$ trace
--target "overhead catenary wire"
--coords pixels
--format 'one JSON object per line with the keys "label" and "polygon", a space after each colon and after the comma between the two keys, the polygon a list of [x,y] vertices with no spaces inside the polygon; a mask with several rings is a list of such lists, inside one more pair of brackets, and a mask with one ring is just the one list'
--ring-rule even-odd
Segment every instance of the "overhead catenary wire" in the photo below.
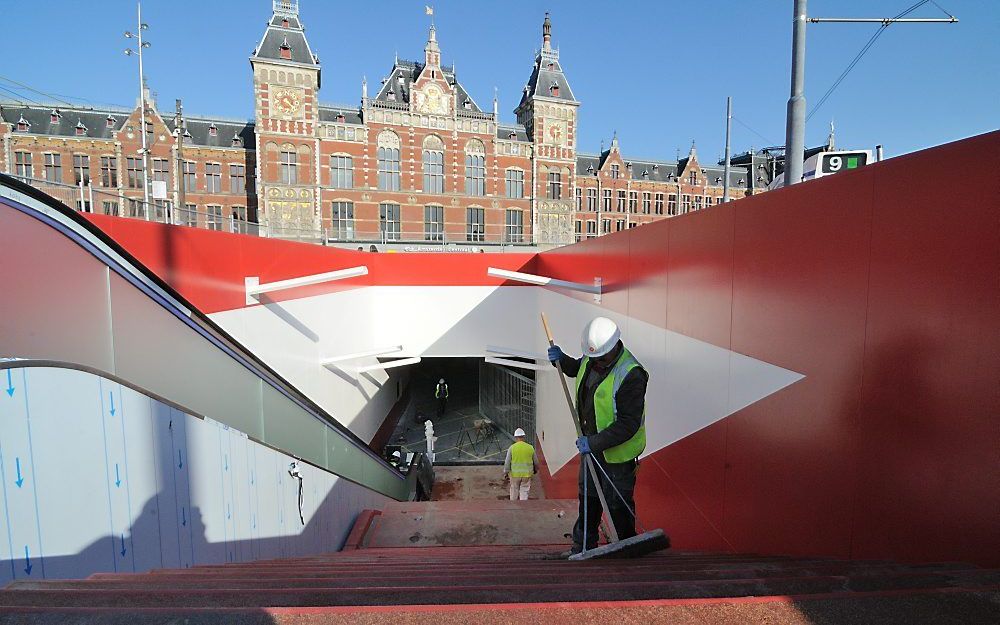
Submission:
{"label": "overhead catenary wire", "polygon": [[807,115],[806,118],[807,123],[831,96],[839,86],[875,43],[893,21],[902,18],[930,1],[947,15],[952,16],[933,0],[920,0],[915,3],[894,17],[882,23],[876,31],[844,70],[818,101]]}
{"label": "overhead catenary wire", "polygon": [[69,106],[73,106],[73,103],[63,99],[59,98],[54,95],[34,88],[28,85],[0,75],[0,80],[9,83],[50,99],[56,102],[64,104]]}

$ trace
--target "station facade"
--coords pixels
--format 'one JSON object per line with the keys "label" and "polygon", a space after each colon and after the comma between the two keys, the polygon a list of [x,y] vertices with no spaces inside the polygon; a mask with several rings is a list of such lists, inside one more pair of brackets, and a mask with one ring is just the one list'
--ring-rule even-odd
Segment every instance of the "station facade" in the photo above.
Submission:
{"label": "station facade", "polygon": [[[557,245],[630,228],[722,202],[724,169],[700,163],[693,143],[687,157],[676,161],[639,160],[623,156],[616,136],[608,149],[588,154],[578,146],[579,106],[552,42],[552,23],[546,13],[540,46],[515,112],[516,123],[501,123],[496,96],[486,111],[460,83],[452,67],[442,65],[436,30],[431,24],[422,61],[397,60],[378,86],[362,82],[359,106],[334,106],[320,103],[321,63],[306,37],[297,1],[274,0],[271,20],[250,58],[253,74],[254,121],[184,116],[179,105],[166,115],[148,98],[146,170],[151,181],[166,183],[167,195],[153,200],[149,217],[181,224],[351,245],[368,243]],[[47,188],[64,184],[69,191],[53,194],[81,210],[144,217],[140,110],[97,110],[90,107],[0,106],[1,170]],[[754,182],[743,167],[730,171],[730,198],[735,199],[753,192]]]}

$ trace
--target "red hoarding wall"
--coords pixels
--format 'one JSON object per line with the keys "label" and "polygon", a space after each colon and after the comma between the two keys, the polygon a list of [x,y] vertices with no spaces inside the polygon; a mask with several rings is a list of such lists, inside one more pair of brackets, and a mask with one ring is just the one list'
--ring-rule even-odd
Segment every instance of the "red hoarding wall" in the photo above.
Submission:
{"label": "red hoarding wall", "polygon": [[246,307],[244,278],[255,275],[263,283],[328,272],[363,265],[368,267],[369,275],[266,294],[267,301],[281,301],[367,286],[522,286],[522,284],[487,277],[487,267],[497,267],[509,270],[532,272],[534,253],[370,253],[325,246],[179,226],[175,226],[96,214],[83,214],[205,314]]}
{"label": "red hoarding wall", "polygon": [[[995,172],[1000,153],[999,131],[848,172],[538,255],[535,266],[540,274],[586,283],[601,275],[609,289],[601,306],[806,375],[803,380],[651,455],[643,463],[636,491],[644,523],[665,528],[678,548],[926,561],[959,560],[997,566],[1000,560],[1000,179]],[[574,490],[575,468],[566,466],[545,487],[559,492]],[[935,185],[943,171],[959,172],[968,185]]]}

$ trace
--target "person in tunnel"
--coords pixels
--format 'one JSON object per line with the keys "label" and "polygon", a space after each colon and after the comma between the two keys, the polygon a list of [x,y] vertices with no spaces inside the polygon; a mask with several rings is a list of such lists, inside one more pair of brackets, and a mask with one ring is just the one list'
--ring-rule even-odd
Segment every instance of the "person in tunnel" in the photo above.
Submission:
{"label": "person in tunnel", "polygon": [[[584,328],[582,339],[582,357],[578,359],[567,355],[555,344],[548,349],[548,357],[554,366],[558,361],[565,375],[576,378],[576,406],[582,432],[575,444],[582,455],[590,454],[597,466],[598,480],[609,509],[608,514],[621,540],[635,535],[635,506],[633,496],[638,467],[638,458],[645,447],[645,395],[648,379],[647,372],[620,340],[620,330],[612,320],[598,316]],[[568,555],[596,548],[602,509],[594,484],[590,482],[587,491],[585,508],[584,479],[588,480],[586,462],[581,461],[578,481],[579,493],[579,515],[572,532],[573,546]]]}
{"label": "person in tunnel", "polygon": [[514,431],[514,444],[509,447],[506,454],[504,465],[504,480],[509,479],[509,496],[511,501],[520,500],[528,500],[531,486],[532,476],[538,472],[538,463],[533,446],[526,442],[526,432],[520,427]]}
{"label": "person in tunnel", "polygon": [[435,397],[438,402],[437,418],[441,419],[446,411],[449,394],[449,388],[444,378],[440,378],[435,389]]}

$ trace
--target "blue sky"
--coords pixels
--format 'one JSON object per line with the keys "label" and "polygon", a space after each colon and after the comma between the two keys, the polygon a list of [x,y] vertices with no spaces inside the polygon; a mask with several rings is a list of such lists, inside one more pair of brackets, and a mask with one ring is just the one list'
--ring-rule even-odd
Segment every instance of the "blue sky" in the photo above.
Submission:
{"label": "blue sky", "polygon": [[[580,106],[580,151],[594,152],[617,131],[626,156],[672,160],[696,139],[701,159],[716,160],[724,150],[725,96],[734,97],[733,151],[783,143],[785,107],[789,89],[791,0],[720,0],[629,2],[567,0],[487,2],[450,0],[434,2],[443,62],[456,64],[459,79],[484,110],[490,108],[494,87],[498,88],[502,121],[513,122],[512,110],[529,75],[545,10],[552,11],[554,41]],[[953,25],[892,25],[807,125],[807,145],[823,143],[833,118],[840,148],[869,148],[882,142],[888,157],[996,129],[1000,113],[1000,2],[992,0],[936,0],[961,21]],[[136,61],[124,56],[124,31],[135,29],[135,3],[117,0],[89,3],[67,0],[37,2],[2,0],[1,5],[16,5],[18,30],[9,19],[4,34],[6,59],[0,68],[0,86],[37,101],[48,98],[12,85],[8,79],[75,101],[132,105],[136,97]],[[187,113],[249,118],[253,112],[248,56],[260,38],[271,11],[271,0],[148,0],[142,4],[152,46],[145,57],[148,81],[162,109],[172,110],[174,98],[183,98]],[[363,74],[374,87],[388,72],[395,56],[421,60],[428,24],[423,1],[347,2],[336,0],[299,0],[308,38],[323,67],[322,102],[357,103]],[[808,26],[806,92],[810,110],[879,26],[874,24],[817,24]],[[815,16],[892,16],[911,6],[915,0],[809,0],[809,14]],[[910,17],[943,17],[942,12],[929,1]]]}

